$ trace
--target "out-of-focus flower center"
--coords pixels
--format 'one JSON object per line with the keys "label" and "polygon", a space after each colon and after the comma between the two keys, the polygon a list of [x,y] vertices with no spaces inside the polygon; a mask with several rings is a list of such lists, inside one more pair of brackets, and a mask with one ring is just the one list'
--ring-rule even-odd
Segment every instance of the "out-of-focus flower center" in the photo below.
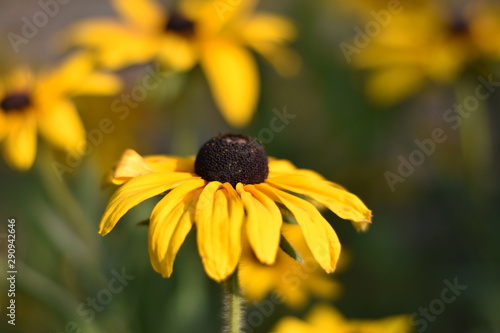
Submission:
{"label": "out-of-focus flower center", "polygon": [[235,188],[237,183],[250,184],[257,184],[265,181],[269,172],[267,156],[262,146],[253,139],[247,136],[231,134],[226,134],[212,138],[201,147],[196,158],[195,165],[195,172],[200,176],[207,181],[229,182]]}
{"label": "out-of-focus flower center", "polygon": [[469,22],[463,17],[456,17],[450,24],[449,28],[452,35],[457,36],[463,36],[467,35],[470,31]]}
{"label": "out-of-focus flower center", "polygon": [[181,14],[177,12],[172,12],[168,18],[168,21],[165,27],[165,31],[170,31],[185,35],[190,35],[194,33],[195,23],[185,17]]}
{"label": "out-of-focus flower center", "polygon": [[0,107],[3,111],[7,112],[16,111],[21,111],[25,109],[31,105],[31,99],[29,95],[25,93],[13,93],[6,95],[2,101],[0,103]]}

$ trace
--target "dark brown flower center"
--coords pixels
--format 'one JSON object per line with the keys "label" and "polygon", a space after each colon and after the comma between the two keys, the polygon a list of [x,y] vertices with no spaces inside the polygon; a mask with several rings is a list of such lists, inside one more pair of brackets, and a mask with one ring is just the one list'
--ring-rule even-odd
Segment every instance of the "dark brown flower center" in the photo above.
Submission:
{"label": "dark brown flower center", "polygon": [[226,134],[212,138],[201,147],[196,158],[195,165],[195,172],[205,180],[210,181],[228,182],[235,188],[237,183],[250,184],[257,184],[265,181],[269,172],[267,156],[262,146],[252,138],[244,135]]}
{"label": "dark brown flower center", "polygon": [[470,28],[469,23],[466,18],[461,16],[456,16],[450,23],[449,28],[452,35],[457,36],[463,36],[467,35],[470,31]]}
{"label": "dark brown flower center", "polygon": [[168,18],[168,21],[165,27],[165,31],[170,31],[185,35],[190,35],[194,33],[195,23],[185,17],[181,14],[177,12],[172,12]]}
{"label": "dark brown flower center", "polygon": [[5,96],[4,98],[0,103],[0,107],[3,111],[8,112],[17,111],[21,111],[25,109],[31,105],[31,99],[29,95],[25,93],[12,93]]}

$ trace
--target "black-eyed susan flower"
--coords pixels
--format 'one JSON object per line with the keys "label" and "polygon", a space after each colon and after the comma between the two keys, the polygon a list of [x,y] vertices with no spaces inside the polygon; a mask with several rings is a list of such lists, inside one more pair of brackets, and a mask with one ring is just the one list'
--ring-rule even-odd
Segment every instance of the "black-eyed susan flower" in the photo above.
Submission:
{"label": "black-eyed susan flower", "polygon": [[[287,305],[294,308],[304,306],[312,295],[326,299],[336,298],[341,290],[340,284],[327,275],[314,258],[307,245],[300,227],[296,224],[284,223],[281,228],[282,235],[288,242],[292,243],[298,258],[294,258],[283,250],[279,249],[274,265],[264,265],[254,255],[249,246],[244,246],[238,271],[243,297],[251,302],[258,302],[263,300],[269,293],[273,293]],[[338,268],[344,260],[340,259]]]}
{"label": "black-eyed susan flower", "polygon": [[142,157],[130,150],[126,152],[114,172],[113,181],[123,185],[112,195],[101,220],[99,234],[107,235],[127,211],[141,202],[156,195],[164,195],[151,212],[149,230],[149,252],[153,268],[165,277],[170,277],[175,257],[188,232],[196,225],[198,251],[206,272],[213,280],[222,281],[235,271],[242,253],[242,236],[246,237],[255,256],[262,263],[271,265],[275,262],[279,247],[283,221],[282,210],[286,210],[295,219],[314,258],[322,269],[330,273],[335,269],[340,253],[340,244],[335,232],[313,204],[297,195],[306,196],[322,204],[342,218],[359,223],[371,222],[371,212],[358,197],[310,170],[298,169],[288,161],[268,158],[263,149],[254,139],[241,135],[225,134],[211,139],[202,146],[196,157],[186,158],[163,156]]}
{"label": "black-eyed susan flower", "polygon": [[0,139],[6,161],[14,168],[21,170],[28,170],[32,165],[36,156],[37,138],[38,133],[53,146],[64,150],[73,151],[83,149],[86,143],[84,129],[76,109],[70,98],[77,95],[112,94],[117,92],[120,88],[120,81],[112,75],[94,72],[91,59],[81,53],[73,56],[65,62],[56,68],[35,74],[26,67],[19,67],[0,79]]}
{"label": "black-eyed susan flower", "polygon": [[418,91],[429,82],[447,85],[456,81],[468,69],[475,69],[479,62],[500,61],[500,5],[489,1],[471,1],[466,4],[446,1],[425,1],[419,2],[405,3],[402,10],[386,19],[388,23],[376,23],[376,19],[372,17],[372,23],[380,25],[377,34],[368,32],[365,36],[366,45],[352,45],[357,48],[352,57],[354,66],[368,70],[367,93],[374,101],[387,105],[395,103]]}
{"label": "black-eyed susan flower", "polygon": [[328,332],[343,333],[408,333],[413,331],[409,320],[409,316],[405,315],[394,316],[373,320],[348,320],[337,310],[331,307],[324,305],[318,305],[309,312],[305,321],[292,317],[286,317],[280,320],[271,332],[276,333],[324,333]]}
{"label": "black-eyed susan flower", "polygon": [[291,74],[298,69],[298,57],[283,45],[295,37],[295,30],[292,24],[283,17],[267,13],[254,13],[255,1],[242,0],[228,8],[218,8],[217,1],[201,0],[182,0],[175,10],[166,10],[153,0],[113,0],[114,6],[121,16],[121,20],[111,19],[99,19],[83,22],[70,29],[68,34],[72,44],[84,46],[94,50],[98,60],[103,66],[115,69],[138,63],[155,60],[167,67],[179,71],[186,71],[199,62],[205,74],[216,103],[227,121],[233,126],[239,127],[248,124],[255,109],[260,85],[257,66],[249,49],[256,51],[266,59],[282,74]]}

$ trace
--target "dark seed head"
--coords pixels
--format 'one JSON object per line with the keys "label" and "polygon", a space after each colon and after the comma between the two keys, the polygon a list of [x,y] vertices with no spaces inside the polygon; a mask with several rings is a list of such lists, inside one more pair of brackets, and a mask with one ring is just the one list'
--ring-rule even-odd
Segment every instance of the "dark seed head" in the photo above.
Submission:
{"label": "dark seed head", "polygon": [[165,27],[165,31],[170,31],[185,35],[190,35],[194,33],[195,23],[185,17],[181,14],[177,12],[173,12],[168,16],[168,21]]}
{"label": "dark seed head", "polygon": [[450,28],[449,28],[452,34],[456,36],[462,36],[467,35],[470,31],[469,23],[465,17],[461,16],[456,16],[452,21],[450,24]]}
{"label": "dark seed head", "polygon": [[21,111],[31,105],[31,99],[29,95],[25,93],[13,93],[5,96],[3,100],[0,102],[0,106],[2,110],[6,112],[17,111]]}
{"label": "dark seed head", "polygon": [[196,158],[195,165],[195,172],[205,180],[210,181],[228,182],[235,188],[237,183],[250,184],[257,184],[265,181],[269,173],[268,166],[268,158],[262,146],[250,137],[242,135],[228,134],[224,134],[211,139],[201,147]]}

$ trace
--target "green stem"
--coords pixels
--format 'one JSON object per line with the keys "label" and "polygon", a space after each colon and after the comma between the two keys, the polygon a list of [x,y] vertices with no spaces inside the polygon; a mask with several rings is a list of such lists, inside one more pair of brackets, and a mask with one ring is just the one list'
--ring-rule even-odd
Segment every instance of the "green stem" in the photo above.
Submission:
{"label": "green stem", "polygon": [[37,167],[40,182],[44,191],[52,202],[57,211],[65,217],[65,221],[73,228],[87,246],[88,251],[94,255],[94,258],[97,258],[98,244],[97,229],[88,219],[85,213],[77,200],[65,182],[58,179],[50,166],[53,159],[48,147],[40,145]]}
{"label": "green stem", "polygon": [[243,328],[242,322],[243,312],[243,299],[240,291],[238,277],[238,271],[236,268],[235,272],[224,281],[224,288],[225,298],[226,312],[225,316],[227,328],[227,333],[241,333]]}

